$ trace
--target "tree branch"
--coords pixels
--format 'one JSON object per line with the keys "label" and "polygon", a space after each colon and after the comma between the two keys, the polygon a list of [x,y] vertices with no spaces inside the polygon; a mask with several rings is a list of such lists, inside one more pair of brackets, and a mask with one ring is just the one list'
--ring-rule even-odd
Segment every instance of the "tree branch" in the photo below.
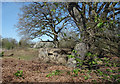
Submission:
{"label": "tree branch", "polygon": [[97,14],[98,15],[103,8],[106,3],[107,2],[103,2],[103,3],[100,7],[98,11],[96,12]]}
{"label": "tree branch", "polygon": [[71,17],[69,15],[63,18],[56,24],[54,25],[57,25],[65,19]]}

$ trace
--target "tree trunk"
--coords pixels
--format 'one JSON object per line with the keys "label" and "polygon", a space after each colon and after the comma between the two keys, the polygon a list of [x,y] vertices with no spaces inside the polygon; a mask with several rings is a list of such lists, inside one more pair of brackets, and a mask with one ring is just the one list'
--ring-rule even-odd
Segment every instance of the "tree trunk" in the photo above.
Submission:
{"label": "tree trunk", "polygon": [[58,36],[59,35],[54,35],[54,41],[53,42],[55,46],[55,48],[58,48],[59,47]]}
{"label": "tree trunk", "polygon": [[88,51],[90,47],[90,43],[87,41],[90,40],[89,36],[89,32],[88,34],[86,26],[86,21],[84,15],[83,14],[79,9],[78,3],[76,2],[69,2],[67,6],[69,13],[74,20],[76,24],[79,29],[81,34],[81,38],[82,42],[86,44],[87,47],[88,45]]}

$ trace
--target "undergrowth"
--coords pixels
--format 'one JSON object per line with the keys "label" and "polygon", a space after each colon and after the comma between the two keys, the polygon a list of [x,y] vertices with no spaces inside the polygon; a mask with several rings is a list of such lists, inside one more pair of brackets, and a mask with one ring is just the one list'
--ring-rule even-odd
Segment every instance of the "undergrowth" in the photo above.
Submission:
{"label": "undergrowth", "polygon": [[23,70],[19,70],[15,73],[13,74],[18,78],[23,78],[24,80],[23,74]]}
{"label": "undergrowth", "polygon": [[[119,70],[113,70],[112,67],[116,67],[119,66],[115,63],[110,62],[110,59],[106,57],[105,57],[101,59],[100,57],[99,59],[97,54],[93,54],[90,52],[89,52],[85,55],[87,56],[87,60],[83,61],[80,61],[82,60],[76,58],[75,56],[70,55],[67,57],[71,58],[75,58],[75,59],[77,63],[76,65],[78,66],[82,66],[83,64],[87,64],[88,66],[88,68],[83,69],[83,70],[79,68],[78,67],[71,71],[64,71],[67,72],[68,75],[76,77],[80,77],[79,73],[83,73],[85,75],[80,76],[82,77],[86,80],[91,79],[92,77],[92,73],[95,73],[101,80],[111,82],[120,83],[120,73],[119,75],[120,71],[120,68],[117,69]],[[55,70],[57,71],[53,71],[53,72],[48,74],[48,75],[45,76],[47,77],[52,77],[56,75],[60,75],[62,71],[60,70]],[[107,67],[106,70],[101,70],[100,67],[101,66]],[[77,53],[78,52],[74,50],[73,52]],[[92,80],[92,82],[97,82],[94,80]],[[84,63],[81,63],[82,62]],[[96,67],[98,68],[95,68]]]}

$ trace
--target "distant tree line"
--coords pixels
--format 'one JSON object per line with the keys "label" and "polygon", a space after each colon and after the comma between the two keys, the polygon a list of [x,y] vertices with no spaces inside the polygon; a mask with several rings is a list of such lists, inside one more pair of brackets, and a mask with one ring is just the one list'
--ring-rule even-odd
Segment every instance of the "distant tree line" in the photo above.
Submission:
{"label": "distant tree line", "polygon": [[30,47],[30,42],[29,41],[25,39],[21,39],[19,42],[15,39],[11,38],[4,38],[0,37],[0,48],[4,49],[8,49],[8,50],[17,48],[21,48]]}

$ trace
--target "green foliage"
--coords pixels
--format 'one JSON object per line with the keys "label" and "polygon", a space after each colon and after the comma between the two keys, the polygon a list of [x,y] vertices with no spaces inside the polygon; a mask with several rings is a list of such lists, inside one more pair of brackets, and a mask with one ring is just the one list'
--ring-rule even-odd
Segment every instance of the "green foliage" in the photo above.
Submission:
{"label": "green foliage", "polygon": [[76,76],[74,77],[78,76],[78,71],[79,73],[80,69],[75,69],[71,72],[75,74],[72,76]]}
{"label": "green foliage", "polygon": [[93,84],[97,84],[97,81],[96,80],[92,80]]}
{"label": "green foliage", "polygon": [[[120,76],[119,74],[115,74],[115,73],[119,73],[120,72],[110,69],[106,69],[106,72],[99,69],[98,69],[94,72],[97,74],[102,78],[105,80],[114,82],[118,82],[119,83],[120,78],[119,80]],[[108,74],[108,72],[109,72],[109,73]],[[113,76],[113,74],[114,74],[114,75]]]}
{"label": "green foliage", "polygon": [[120,34],[117,34],[118,37],[120,37]]}
{"label": "green foliage", "polygon": [[[119,74],[116,74],[120,72],[120,68],[117,70],[113,70],[110,68],[108,69],[105,70],[107,71],[101,71],[103,70],[99,69],[94,70],[94,73],[99,77],[105,80],[106,81],[120,83],[120,78],[119,80],[120,76]],[[67,71],[67,74],[73,76],[76,77],[80,76],[79,75],[79,73],[82,73],[85,74],[80,77],[84,77],[85,80],[87,80],[93,77],[90,75],[92,75],[91,72],[93,73],[93,70],[91,70],[87,69],[87,73],[86,70],[78,69],[80,68],[76,68],[72,70],[73,75],[72,73],[72,75],[70,73],[71,71]],[[59,69],[57,72],[57,70],[47,75],[46,76],[46,77],[50,77],[55,75],[59,75],[60,73]],[[94,80],[91,82],[96,83],[96,81]],[[107,60],[107,58],[103,58],[106,60]],[[90,56],[90,54],[87,55]],[[91,56],[93,55],[92,53]]]}
{"label": "green foliage", "polygon": [[[77,62],[77,66],[82,66],[84,62],[85,65],[86,64],[91,68],[95,65],[97,65],[103,62],[102,61],[101,59],[97,57],[99,55],[95,54],[90,53],[92,52],[87,52],[89,53],[86,53],[86,59],[83,61],[76,57],[71,55],[68,55],[69,58],[75,58],[76,62]],[[77,51],[73,50],[74,53],[77,53]],[[77,56],[79,56],[78,54]],[[83,62],[83,63],[82,64],[82,62]]]}
{"label": "green foliage", "polygon": [[3,38],[2,41],[2,48],[8,49],[12,49],[16,47],[17,47],[17,41],[15,39],[11,38]]}
{"label": "green foliage", "polygon": [[101,22],[97,24],[97,28],[98,26],[100,28],[103,24],[103,22]]}
{"label": "green foliage", "polygon": [[57,3],[53,3],[56,5],[57,8],[59,4]]}
{"label": "green foliage", "polygon": [[[73,15],[69,9],[69,14],[71,14],[71,15],[75,21],[75,22],[77,25],[80,31],[81,32],[82,32],[81,36],[82,38],[82,42],[86,43],[86,44],[90,45],[90,49],[89,47],[90,52],[94,53],[97,52],[99,54],[103,55],[108,53],[116,55],[117,53],[117,57],[119,55],[119,51],[116,49],[119,49],[119,36],[120,32],[119,29],[119,25],[120,21],[119,14],[117,11],[118,10],[119,12],[120,8],[112,4],[120,5],[117,3],[96,3],[98,4],[94,3],[76,3],[78,6],[79,7],[81,8],[78,13],[75,11],[79,11],[77,10],[79,9],[75,8],[72,10],[71,11],[73,11]],[[82,19],[84,18],[80,18],[82,12],[84,14],[84,11],[87,11],[88,13],[89,14],[84,16],[86,16],[84,19],[86,19],[85,23]],[[108,13],[113,10],[109,10],[109,12],[107,12],[106,10],[106,6],[108,10],[110,8],[112,7],[109,6],[114,6],[114,8],[119,8],[110,14],[111,13]],[[87,4],[90,8],[90,10],[86,9],[85,10],[79,5],[82,4],[82,5],[87,6]],[[86,27],[85,29],[83,25],[87,26]],[[96,11],[96,7],[98,10],[98,11]],[[109,17],[113,15],[114,17]],[[82,24],[81,22],[82,22],[86,24]],[[68,8],[70,7],[72,6],[68,6]],[[99,5],[104,5],[102,6]],[[71,4],[73,4],[72,2]],[[117,19],[118,17],[118,21]],[[116,36],[117,34],[117,38]],[[95,4],[97,5],[94,5]],[[99,6],[101,7],[98,7]],[[99,13],[98,12],[99,10]],[[114,15],[115,13],[115,16]],[[82,21],[79,21],[80,20]]]}
{"label": "green foliage", "polygon": [[19,70],[15,73],[13,74],[17,77],[23,77],[23,70]]}
{"label": "green foliage", "polygon": [[51,11],[55,12],[56,10],[55,9],[51,9]]}
{"label": "green foliage", "polygon": [[107,69],[105,70],[108,72],[115,72],[113,70]]}
{"label": "green foliage", "polygon": [[94,66],[95,66],[99,64],[99,61],[101,61],[98,57],[98,55],[96,54],[92,54],[91,52],[87,52],[89,53],[86,53],[86,58],[84,62],[84,64],[87,64],[91,70],[93,67]]}
{"label": "green foliage", "polygon": [[70,75],[70,71],[66,71],[68,75]]}
{"label": "green foliage", "polygon": [[69,59],[70,58],[75,58],[75,62],[77,62],[77,67],[82,66],[82,63],[83,61],[76,57],[79,56],[81,56],[76,53],[78,52],[75,50],[72,51],[72,52],[77,54],[77,55],[75,56],[71,55],[67,55]]}
{"label": "green foliage", "polygon": [[64,35],[65,36],[67,36],[65,32]]}
{"label": "green foliage", "polygon": [[92,77],[88,74],[87,75],[83,75],[84,79],[87,80]]}
{"label": "green foliage", "polygon": [[[71,75],[75,77],[78,76],[79,71],[81,73],[85,73],[84,70],[80,70],[78,67],[77,69],[75,69],[72,71],[73,75]],[[92,71],[88,71],[84,76],[83,74],[84,79],[86,80],[92,77],[88,74]]]}
{"label": "green foliage", "polygon": [[87,56],[91,56],[92,55],[89,51],[86,55]]}
{"label": "green foliage", "polygon": [[101,19],[99,19],[99,15],[98,15],[96,16],[95,17],[95,22],[97,22]]}
{"label": "green foliage", "polygon": [[73,53],[77,53],[77,51],[75,50],[72,51]]}
{"label": "green foliage", "polygon": [[103,72],[99,69],[98,68],[97,73],[99,73],[100,76],[104,75],[103,74]]}
{"label": "green foliage", "polygon": [[70,58],[75,58],[75,56],[71,55],[67,55],[69,59]]}
{"label": "green foliage", "polygon": [[14,49],[19,47],[23,47],[21,48],[26,47],[30,47],[31,43],[29,39],[25,39],[25,37],[23,40],[23,38],[19,40],[21,41],[17,42],[16,39],[10,38],[9,38],[2,38],[2,48],[10,50],[8,49]]}
{"label": "green foliage", "polygon": [[4,53],[5,52],[1,52],[0,55],[0,57],[3,57]]}
{"label": "green foliage", "polygon": [[[99,56],[97,54],[93,54],[90,52],[89,52],[85,55],[89,58],[85,60],[84,59],[84,63],[88,63],[86,64],[90,66],[90,68],[93,68],[94,64],[95,66],[98,65],[105,63],[103,64],[108,67],[112,67],[112,66],[116,67],[116,63],[111,64],[111,61],[110,63],[109,58],[105,57],[103,58],[105,59],[101,59],[97,57]],[[94,71],[96,72],[95,73],[99,76],[105,80],[111,81],[118,82],[120,81],[119,76],[120,78],[120,75],[112,75],[110,74],[119,73],[119,70],[117,71],[110,69],[106,69],[106,72],[104,72],[99,69],[98,69]],[[85,72],[81,70],[80,72],[80,69],[74,69],[72,72],[75,74],[72,76],[78,76],[78,72],[82,73],[86,73]],[[91,69],[89,70],[88,68],[88,73],[87,71],[86,75],[83,76],[86,81],[88,79],[91,78],[90,72],[91,74]],[[75,56],[69,55],[69,57],[74,58],[75,58]],[[79,62],[82,60],[76,59],[75,60]],[[78,62],[77,66],[81,65],[79,63]],[[73,52],[77,53],[74,49]],[[99,63],[100,62],[102,63]]]}
{"label": "green foliage", "polygon": [[55,70],[57,71],[54,71],[50,73],[47,75],[45,76],[47,77],[51,77],[55,75],[60,75],[61,71],[59,70]]}
{"label": "green foliage", "polygon": [[18,44],[18,46],[23,48],[28,47],[30,47],[30,43],[29,39],[21,38]]}

